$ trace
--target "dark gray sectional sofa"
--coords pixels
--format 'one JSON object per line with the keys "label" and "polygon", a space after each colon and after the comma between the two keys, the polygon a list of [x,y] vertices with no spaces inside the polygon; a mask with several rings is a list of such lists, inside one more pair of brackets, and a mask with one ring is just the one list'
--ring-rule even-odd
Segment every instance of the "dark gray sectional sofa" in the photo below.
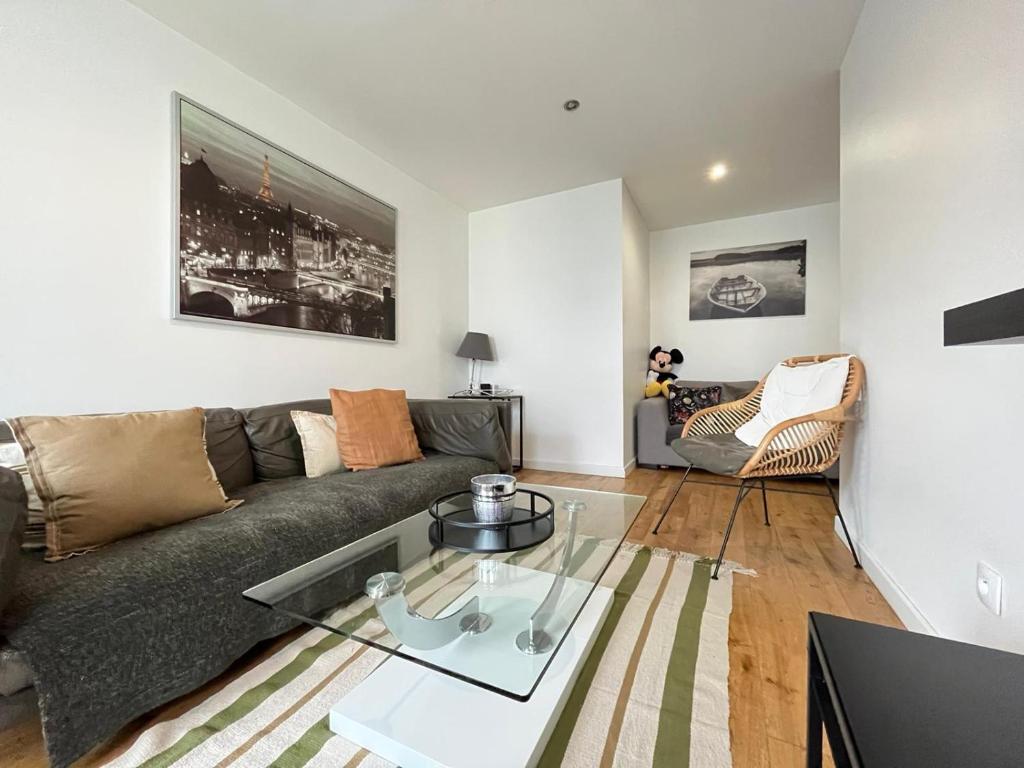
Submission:
{"label": "dark gray sectional sofa", "polygon": [[0,604],[0,663],[12,657],[30,669],[52,765],[64,767],[140,715],[208,682],[261,640],[272,638],[295,625],[288,619],[243,599],[242,590],[425,509],[433,498],[466,487],[471,476],[511,468],[503,411],[496,403],[464,400],[410,401],[410,410],[425,461],[355,473],[346,471],[314,479],[305,478],[300,443],[289,414],[292,409],[331,413],[328,399],[240,409],[220,408],[207,410],[207,439],[209,459],[229,496],[246,500],[237,509],[123,539],[86,555],[45,564],[40,555],[17,552],[17,519],[24,515],[25,499],[18,474],[0,467],[0,535],[7,534],[6,549],[0,546],[0,576],[17,568]]}

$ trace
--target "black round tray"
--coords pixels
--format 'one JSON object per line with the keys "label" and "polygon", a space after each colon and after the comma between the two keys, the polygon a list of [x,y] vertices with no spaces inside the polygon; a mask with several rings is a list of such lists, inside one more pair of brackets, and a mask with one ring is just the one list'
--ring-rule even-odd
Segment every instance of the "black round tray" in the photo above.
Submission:
{"label": "black round tray", "polygon": [[[488,553],[512,552],[536,546],[551,537],[554,532],[554,514],[555,504],[551,498],[539,492],[520,488],[517,492],[516,503],[520,501],[520,494],[529,497],[528,507],[516,506],[509,521],[497,523],[491,522],[484,523],[477,521],[473,511],[471,491],[460,491],[437,498],[429,507],[429,513],[434,519],[429,528],[429,538],[432,544],[465,552]],[[468,506],[459,506],[453,510],[440,513],[440,506],[459,497],[464,497]]]}

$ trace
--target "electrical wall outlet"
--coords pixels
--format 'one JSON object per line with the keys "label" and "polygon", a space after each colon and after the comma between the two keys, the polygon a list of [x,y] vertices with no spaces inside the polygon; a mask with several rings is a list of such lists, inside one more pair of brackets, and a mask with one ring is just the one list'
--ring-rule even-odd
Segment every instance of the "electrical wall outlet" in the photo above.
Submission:
{"label": "electrical wall outlet", "polygon": [[983,562],[979,561],[977,567],[977,573],[976,588],[979,599],[985,607],[995,615],[1001,615],[1002,605],[1002,577],[995,569]]}

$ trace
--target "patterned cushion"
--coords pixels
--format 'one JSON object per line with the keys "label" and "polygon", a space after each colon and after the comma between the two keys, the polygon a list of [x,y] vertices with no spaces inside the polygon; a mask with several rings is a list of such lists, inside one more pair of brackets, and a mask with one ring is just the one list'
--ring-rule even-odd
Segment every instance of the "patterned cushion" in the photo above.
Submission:
{"label": "patterned cushion", "polygon": [[722,386],[713,386],[701,388],[694,388],[670,384],[669,386],[670,396],[668,404],[669,422],[674,425],[682,425],[696,412],[703,409],[721,403]]}

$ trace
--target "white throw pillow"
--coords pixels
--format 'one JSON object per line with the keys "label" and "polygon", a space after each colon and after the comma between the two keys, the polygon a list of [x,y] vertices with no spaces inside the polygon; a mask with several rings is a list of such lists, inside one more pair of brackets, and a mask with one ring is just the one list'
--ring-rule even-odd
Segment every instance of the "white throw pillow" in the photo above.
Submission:
{"label": "white throw pillow", "polygon": [[759,412],[748,422],[735,431],[737,438],[748,445],[757,447],[773,427],[786,420],[832,408],[840,403],[849,370],[849,356],[844,356],[819,363],[789,367],[780,363],[769,373],[763,390]]}
{"label": "white throw pillow", "polygon": [[346,469],[339,454],[335,419],[330,415],[301,411],[291,411],[291,416],[297,430],[302,445],[306,476],[314,478]]}

